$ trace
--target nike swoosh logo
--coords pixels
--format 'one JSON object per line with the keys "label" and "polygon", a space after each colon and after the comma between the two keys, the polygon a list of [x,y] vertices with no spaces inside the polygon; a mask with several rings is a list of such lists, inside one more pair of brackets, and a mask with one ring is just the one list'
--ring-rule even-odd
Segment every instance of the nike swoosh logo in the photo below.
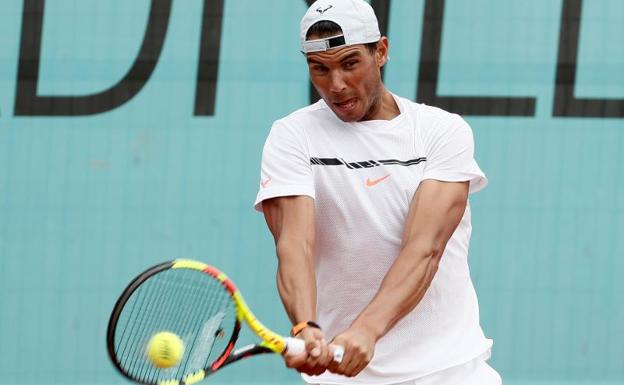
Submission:
{"label": "nike swoosh logo", "polygon": [[271,182],[272,178],[273,177],[270,177],[264,181],[260,180],[262,181],[260,183],[262,188],[265,188],[268,184],[269,183]]}
{"label": "nike swoosh logo", "polygon": [[367,177],[366,184],[368,187],[372,187],[383,181],[389,177],[390,177],[391,173],[380,178],[373,180],[372,181],[369,177],[368,179]]}

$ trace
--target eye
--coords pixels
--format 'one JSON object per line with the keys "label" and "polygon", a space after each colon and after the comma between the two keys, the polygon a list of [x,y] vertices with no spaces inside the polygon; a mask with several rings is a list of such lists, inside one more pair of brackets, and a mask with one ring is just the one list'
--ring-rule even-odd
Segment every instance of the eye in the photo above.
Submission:
{"label": "eye", "polygon": [[322,65],[318,65],[316,64],[312,66],[312,71],[316,73],[322,74],[327,72],[328,70],[328,68]]}
{"label": "eye", "polygon": [[356,60],[349,60],[343,64],[344,68],[348,69],[352,69],[354,67],[358,64],[358,61]]}

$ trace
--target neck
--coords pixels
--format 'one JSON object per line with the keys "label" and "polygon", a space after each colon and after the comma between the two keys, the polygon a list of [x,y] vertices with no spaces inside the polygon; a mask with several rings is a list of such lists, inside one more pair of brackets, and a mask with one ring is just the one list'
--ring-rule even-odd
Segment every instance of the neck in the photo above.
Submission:
{"label": "neck", "polygon": [[391,120],[400,114],[399,108],[391,93],[386,90],[383,86],[378,98],[374,102],[372,107],[369,112],[361,121],[372,120]]}

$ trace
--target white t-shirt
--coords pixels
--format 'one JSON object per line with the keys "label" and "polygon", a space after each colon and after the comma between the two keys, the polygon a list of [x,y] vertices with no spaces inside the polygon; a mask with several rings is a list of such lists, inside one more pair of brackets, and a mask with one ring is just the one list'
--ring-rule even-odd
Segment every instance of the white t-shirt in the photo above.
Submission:
{"label": "white t-shirt", "polygon": [[[476,192],[488,183],[473,157],[473,140],[471,128],[460,116],[394,96],[401,114],[389,121],[342,122],[322,100],[275,122],[264,146],[260,185],[255,204],[256,209],[262,211],[262,200],[281,196],[304,195],[312,197],[315,203],[316,238],[314,250],[317,288],[317,320],[329,340],[345,330],[372,299],[399,252],[404,224],[412,198],[421,181],[427,179],[446,181],[470,181],[470,193]],[[307,382],[334,384],[390,384],[417,378],[471,360],[489,350],[493,342],[485,338],[479,323],[478,303],[469,272],[467,257],[471,232],[470,209],[468,205],[460,223],[448,242],[432,284],[417,307],[402,319],[377,343],[372,361],[357,377],[348,378],[327,372],[319,377],[302,376]]]}

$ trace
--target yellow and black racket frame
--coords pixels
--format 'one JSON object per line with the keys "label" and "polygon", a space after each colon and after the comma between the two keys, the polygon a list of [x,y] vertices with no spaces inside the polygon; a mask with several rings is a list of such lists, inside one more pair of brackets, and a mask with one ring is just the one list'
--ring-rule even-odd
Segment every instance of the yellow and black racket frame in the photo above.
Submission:
{"label": "yellow and black racket frame", "polygon": [[[125,289],[116,303],[110,317],[107,330],[107,348],[110,359],[122,375],[134,381],[149,385],[190,385],[196,383],[225,366],[242,359],[259,354],[272,353],[284,354],[286,350],[286,339],[268,329],[254,316],[234,283],[222,272],[214,267],[198,261],[183,259],[179,259],[154,265],[136,277]],[[206,274],[217,280],[224,287],[231,297],[235,305],[236,311],[236,321],[228,343],[222,354],[207,367],[185,376],[181,379],[171,379],[154,383],[146,383],[130,375],[121,365],[116,355],[115,348],[115,333],[118,321],[124,307],[134,292],[151,277],[170,269],[190,269]],[[260,339],[260,343],[244,347],[234,351],[234,346],[237,340],[243,320]]]}

